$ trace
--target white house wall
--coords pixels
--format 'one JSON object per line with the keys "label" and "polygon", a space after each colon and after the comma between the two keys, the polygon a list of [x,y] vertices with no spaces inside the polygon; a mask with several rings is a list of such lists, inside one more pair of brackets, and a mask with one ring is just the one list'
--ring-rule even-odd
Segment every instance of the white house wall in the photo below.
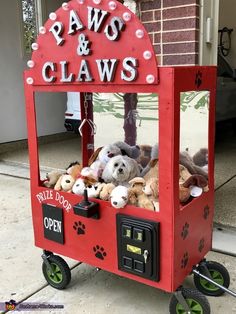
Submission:
{"label": "white house wall", "polygon": [[[26,58],[22,57],[21,42],[20,18],[19,5],[20,1],[16,0],[1,0],[0,21],[0,111],[0,143],[15,141],[28,138],[27,137],[24,96],[23,85],[23,71],[26,67],[26,63],[30,56]],[[47,97],[49,96],[41,95],[37,96],[37,112],[39,117],[38,132],[39,136],[65,132],[64,123],[64,114],[66,106],[66,94],[61,94]],[[46,15],[58,7],[63,1],[56,0],[48,1],[46,8]],[[54,118],[48,122],[50,116]]]}

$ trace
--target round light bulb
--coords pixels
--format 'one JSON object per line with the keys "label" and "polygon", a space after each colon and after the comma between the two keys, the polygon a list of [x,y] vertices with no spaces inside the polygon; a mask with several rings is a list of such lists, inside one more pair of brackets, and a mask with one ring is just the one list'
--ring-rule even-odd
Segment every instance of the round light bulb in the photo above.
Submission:
{"label": "round light bulb", "polygon": [[124,21],[128,21],[127,22],[131,20],[131,14],[129,12],[125,12],[124,14],[123,12],[123,17]]}
{"label": "round light bulb", "polygon": [[147,50],[148,51],[144,51],[143,56],[145,60],[147,60],[151,59],[152,55],[152,52]]}
{"label": "round light bulb", "polygon": [[34,82],[33,78],[29,77],[26,79],[27,84],[32,85]]}
{"label": "round light bulb", "polygon": [[53,21],[55,21],[57,18],[57,14],[54,12],[53,12],[49,14],[49,18]]}
{"label": "round light bulb", "polygon": [[108,4],[108,5],[111,10],[115,10],[117,7],[117,6],[116,2],[112,1],[111,0]]}
{"label": "round light bulb", "polygon": [[65,1],[62,5],[63,10],[67,11],[68,9],[69,11],[69,4],[66,2]]}
{"label": "round light bulb", "polygon": [[46,32],[46,28],[43,26],[42,25],[39,29],[39,31],[41,34],[45,34]]}
{"label": "round light bulb", "polygon": [[150,74],[148,76],[147,74],[146,81],[149,85],[150,84],[154,83],[155,79],[154,75]]}
{"label": "round light bulb", "polygon": [[27,65],[29,68],[33,68],[35,66],[35,62],[33,60],[29,60],[27,63]]}
{"label": "round light bulb", "polygon": [[136,31],[136,37],[140,39],[144,37],[144,31],[140,29],[139,29],[137,30]]}
{"label": "round light bulb", "polygon": [[93,0],[94,4],[100,4],[101,2],[101,0]]}
{"label": "round light bulb", "polygon": [[34,51],[38,50],[39,46],[37,43],[32,43],[32,45],[31,46]]}

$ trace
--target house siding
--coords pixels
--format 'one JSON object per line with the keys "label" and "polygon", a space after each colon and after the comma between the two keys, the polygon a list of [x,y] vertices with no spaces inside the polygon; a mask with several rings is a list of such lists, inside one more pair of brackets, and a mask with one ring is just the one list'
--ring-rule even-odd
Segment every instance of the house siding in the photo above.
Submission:
{"label": "house siding", "polygon": [[138,4],[138,9],[141,21],[148,32],[154,48],[159,64],[164,65],[195,65],[199,63],[199,7],[199,0],[152,0],[148,1],[142,0]]}

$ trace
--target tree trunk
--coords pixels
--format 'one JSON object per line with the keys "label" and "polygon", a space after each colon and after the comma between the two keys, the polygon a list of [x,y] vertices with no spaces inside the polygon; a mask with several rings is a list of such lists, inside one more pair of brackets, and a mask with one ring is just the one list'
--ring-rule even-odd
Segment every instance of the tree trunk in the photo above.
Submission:
{"label": "tree trunk", "polygon": [[125,137],[124,141],[128,144],[134,146],[132,145],[136,145],[137,136],[136,117],[137,104],[138,102],[137,94],[133,93],[125,93],[123,99],[124,97],[124,108],[125,112],[124,117],[124,124],[123,128],[124,128]]}

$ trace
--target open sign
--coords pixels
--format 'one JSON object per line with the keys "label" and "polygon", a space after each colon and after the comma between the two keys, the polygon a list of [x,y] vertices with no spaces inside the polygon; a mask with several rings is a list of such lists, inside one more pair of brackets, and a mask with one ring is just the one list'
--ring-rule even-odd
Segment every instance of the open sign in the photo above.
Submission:
{"label": "open sign", "polygon": [[62,208],[55,207],[51,205],[46,204],[42,204],[43,212],[43,220],[44,236],[45,238],[59,243],[64,244],[64,233],[63,216],[63,212]]}

